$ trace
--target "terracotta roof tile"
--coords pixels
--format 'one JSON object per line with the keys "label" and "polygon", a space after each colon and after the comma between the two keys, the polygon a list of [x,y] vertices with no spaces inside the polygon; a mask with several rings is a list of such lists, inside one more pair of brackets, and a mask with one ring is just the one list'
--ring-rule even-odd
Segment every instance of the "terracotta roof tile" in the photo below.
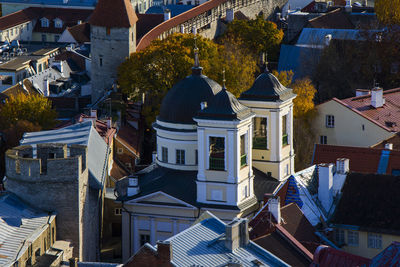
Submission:
{"label": "terracotta roof tile", "polygon": [[369,266],[371,260],[369,259],[352,254],[329,247],[322,245],[318,247],[314,254],[314,258],[313,263],[309,266],[314,267],[315,266],[322,267],[339,266],[354,267],[365,266]]}
{"label": "terracotta roof tile", "polygon": [[89,22],[91,25],[104,27],[115,28],[129,28],[134,26],[138,19],[129,0],[99,0],[97,5]]}
{"label": "terracotta roof tile", "polygon": [[90,42],[90,25],[87,23],[81,23],[81,24],[70,27],[68,27],[68,30],[69,32],[78,43],[81,43]]}
{"label": "terracotta roof tile", "polygon": [[118,161],[119,160],[114,159],[110,175],[115,179],[118,180],[124,177],[129,175],[130,173],[125,167],[123,164]]}
{"label": "terracotta roof tile", "polygon": [[383,96],[385,99],[385,104],[380,108],[374,108],[371,104],[371,97],[370,95],[354,97],[341,100],[334,98],[334,100],[342,104],[361,115],[377,124],[388,131],[399,132],[400,130],[400,87],[395,89],[387,90],[383,92]]}
{"label": "terracotta roof tile", "polygon": [[370,147],[375,148],[385,149],[385,145],[389,143],[393,145],[393,149],[396,150],[400,150],[400,133],[396,133],[396,134],[389,138],[383,141],[372,146]]}

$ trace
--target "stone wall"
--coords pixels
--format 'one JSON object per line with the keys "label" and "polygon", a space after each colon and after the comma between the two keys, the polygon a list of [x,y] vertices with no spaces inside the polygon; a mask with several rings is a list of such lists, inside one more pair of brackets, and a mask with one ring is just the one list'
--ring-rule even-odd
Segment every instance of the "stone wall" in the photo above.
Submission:
{"label": "stone wall", "polygon": [[[96,258],[90,254],[96,253],[95,247],[91,240],[96,240],[92,228],[96,227],[89,215],[88,168],[81,163],[86,162],[87,154],[87,150],[86,146],[74,145],[69,146],[61,144],[37,144],[37,157],[34,157],[33,148],[30,146],[20,146],[6,152],[6,177],[5,186],[7,190],[14,193],[25,201],[33,206],[46,211],[57,213],[57,239],[71,240],[74,250],[73,255],[83,260]],[[69,149],[70,156],[66,157]]]}
{"label": "stone wall", "polygon": [[129,28],[108,28],[96,26],[91,26],[91,72],[92,94],[92,103],[94,102],[104,95],[105,89],[110,90],[117,77],[117,71],[120,64],[125,61],[128,56],[136,50],[136,26]]}

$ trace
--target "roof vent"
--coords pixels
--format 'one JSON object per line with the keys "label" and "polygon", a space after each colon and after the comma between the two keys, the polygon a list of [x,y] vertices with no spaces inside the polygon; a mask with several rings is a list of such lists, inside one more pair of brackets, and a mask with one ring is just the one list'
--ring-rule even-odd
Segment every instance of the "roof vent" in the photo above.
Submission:
{"label": "roof vent", "polygon": [[393,143],[386,143],[385,145],[385,149],[389,150],[393,150]]}
{"label": "roof vent", "polygon": [[356,97],[361,96],[369,95],[371,94],[370,90],[366,89],[356,89]]}
{"label": "roof vent", "polygon": [[202,102],[200,104],[201,106],[201,110],[205,109],[206,107],[207,109],[207,102]]}

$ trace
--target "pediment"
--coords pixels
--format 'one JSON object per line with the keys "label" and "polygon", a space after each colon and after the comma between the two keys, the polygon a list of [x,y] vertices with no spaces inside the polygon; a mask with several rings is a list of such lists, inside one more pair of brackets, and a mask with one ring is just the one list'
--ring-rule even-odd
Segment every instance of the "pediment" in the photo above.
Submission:
{"label": "pediment", "polygon": [[126,202],[126,204],[145,204],[160,205],[177,206],[194,208],[195,207],[183,201],[165,193],[161,191],[157,191],[159,192],[152,193]]}

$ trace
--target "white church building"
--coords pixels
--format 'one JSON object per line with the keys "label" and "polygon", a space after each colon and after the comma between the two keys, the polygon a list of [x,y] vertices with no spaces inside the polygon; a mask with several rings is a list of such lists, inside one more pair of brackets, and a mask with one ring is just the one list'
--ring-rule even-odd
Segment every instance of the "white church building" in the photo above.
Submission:
{"label": "white church building", "polygon": [[122,202],[122,254],[124,262],[147,242],[155,245],[157,240],[164,240],[187,228],[207,209],[224,221],[230,221],[235,217],[249,217],[257,211],[265,193],[272,193],[279,185],[281,181],[289,177],[294,171],[293,128],[293,100],[296,96],[291,89],[285,87],[267,70],[257,77],[252,87],[241,95],[239,100],[225,88],[203,74],[199,64],[197,48],[195,51],[195,63],[191,74],[172,87],[163,100],[159,115],[153,126],[156,131],[157,141],[157,155],[154,163],[147,168],[133,175],[120,180],[117,185],[118,201]]}

